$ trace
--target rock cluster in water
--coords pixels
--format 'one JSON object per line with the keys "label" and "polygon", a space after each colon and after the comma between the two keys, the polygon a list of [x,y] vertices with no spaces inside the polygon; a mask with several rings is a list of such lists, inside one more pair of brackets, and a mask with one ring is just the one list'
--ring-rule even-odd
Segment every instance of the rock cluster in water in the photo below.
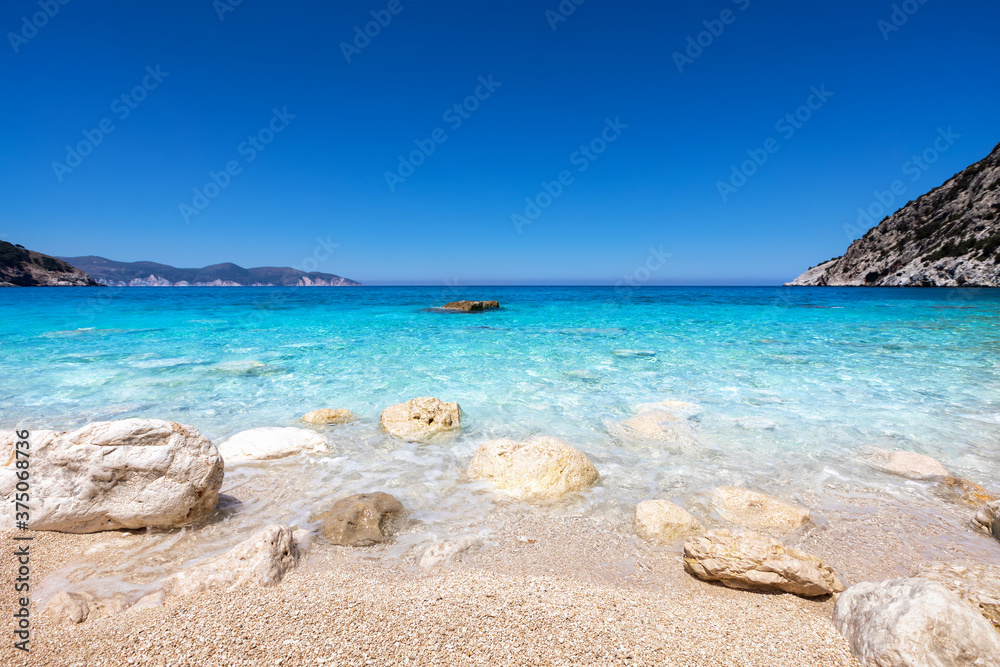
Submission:
{"label": "rock cluster in water", "polygon": [[478,312],[500,308],[499,302],[495,300],[482,301],[466,300],[462,300],[444,304],[442,308],[446,310],[466,312]]}

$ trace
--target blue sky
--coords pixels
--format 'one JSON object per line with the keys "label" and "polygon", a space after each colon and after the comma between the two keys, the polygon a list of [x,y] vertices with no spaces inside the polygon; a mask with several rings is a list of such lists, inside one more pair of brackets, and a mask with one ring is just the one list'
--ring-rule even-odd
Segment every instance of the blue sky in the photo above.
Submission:
{"label": "blue sky", "polygon": [[0,11],[0,72],[7,102],[0,110],[0,236],[52,255],[100,255],[121,261],[152,260],[185,267],[232,261],[244,266],[290,265],[344,275],[371,284],[613,284],[625,277],[649,284],[777,284],[842,251],[864,228],[857,209],[879,210],[878,195],[899,178],[907,190],[886,206],[892,211],[988,153],[1000,139],[998,5],[980,0],[811,3],[770,4],[755,0],[666,3],[594,0],[485,3],[409,0],[287,1],[187,0],[165,3],[65,0],[9,0]]}

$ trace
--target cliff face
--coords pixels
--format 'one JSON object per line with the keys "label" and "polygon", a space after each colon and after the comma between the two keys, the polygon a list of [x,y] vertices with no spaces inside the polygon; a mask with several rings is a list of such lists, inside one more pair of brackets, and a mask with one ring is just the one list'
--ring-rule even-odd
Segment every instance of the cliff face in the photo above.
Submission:
{"label": "cliff face", "polygon": [[957,174],[937,188],[909,203],[852,243],[844,255],[810,269],[786,285],[845,286],[913,286],[940,287],[965,286],[1000,287],[1000,144],[987,157]]}
{"label": "cliff face", "polygon": [[172,266],[151,262],[119,262],[96,256],[60,258],[70,264],[86,271],[102,284],[110,286],[137,286],[141,287],[158,286],[357,286],[361,283],[335,275],[317,272],[308,273],[288,267],[262,267],[246,269],[231,263],[218,264],[198,269],[177,268]]}
{"label": "cliff face", "polygon": [[100,285],[91,276],[59,259],[23,248],[22,246],[0,241],[0,286],[96,286]]}

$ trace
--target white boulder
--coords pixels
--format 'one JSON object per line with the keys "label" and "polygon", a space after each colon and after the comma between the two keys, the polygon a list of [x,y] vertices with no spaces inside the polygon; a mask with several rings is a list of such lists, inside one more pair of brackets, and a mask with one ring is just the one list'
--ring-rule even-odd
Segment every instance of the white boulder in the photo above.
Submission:
{"label": "white boulder", "polygon": [[255,460],[272,460],[302,453],[321,454],[328,452],[328,441],[326,437],[312,430],[292,427],[262,427],[239,432],[220,444],[219,451],[227,462],[239,462]]}

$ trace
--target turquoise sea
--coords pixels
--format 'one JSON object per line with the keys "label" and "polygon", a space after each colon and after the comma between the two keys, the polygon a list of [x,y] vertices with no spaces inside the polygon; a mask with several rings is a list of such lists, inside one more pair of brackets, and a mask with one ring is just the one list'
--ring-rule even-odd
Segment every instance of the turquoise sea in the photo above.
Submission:
{"label": "turquoise sea", "polygon": [[[259,426],[302,426],[297,417],[316,408],[348,408],[363,418],[355,424],[324,430],[332,442],[331,456],[227,468],[227,488],[254,489],[231,517],[232,531],[217,525],[217,549],[237,539],[237,528],[283,520],[305,524],[318,501],[356,492],[386,489],[410,508],[413,523],[392,549],[401,557],[437,534],[474,533],[488,537],[491,497],[483,482],[470,483],[462,474],[478,444],[492,437],[560,436],[589,454],[602,475],[598,486],[565,504],[563,510],[625,515],[641,499],[660,497],[688,500],[718,484],[743,484],[811,505],[826,497],[875,489],[904,494],[926,491],[876,470],[862,455],[871,448],[914,450],[937,457],[954,473],[1000,492],[1000,290],[784,288],[644,288],[628,294],[600,287],[366,288],[12,288],[0,290],[0,394],[0,428],[70,429],[92,421],[130,417],[162,418],[190,424],[215,440]],[[453,440],[420,445],[395,440],[379,429],[380,410],[419,395],[461,403],[464,430]],[[613,425],[635,414],[638,405],[665,400],[693,402],[690,440],[670,447],[620,438]],[[445,315],[426,308],[462,298],[496,298],[504,307],[497,312]]]}

